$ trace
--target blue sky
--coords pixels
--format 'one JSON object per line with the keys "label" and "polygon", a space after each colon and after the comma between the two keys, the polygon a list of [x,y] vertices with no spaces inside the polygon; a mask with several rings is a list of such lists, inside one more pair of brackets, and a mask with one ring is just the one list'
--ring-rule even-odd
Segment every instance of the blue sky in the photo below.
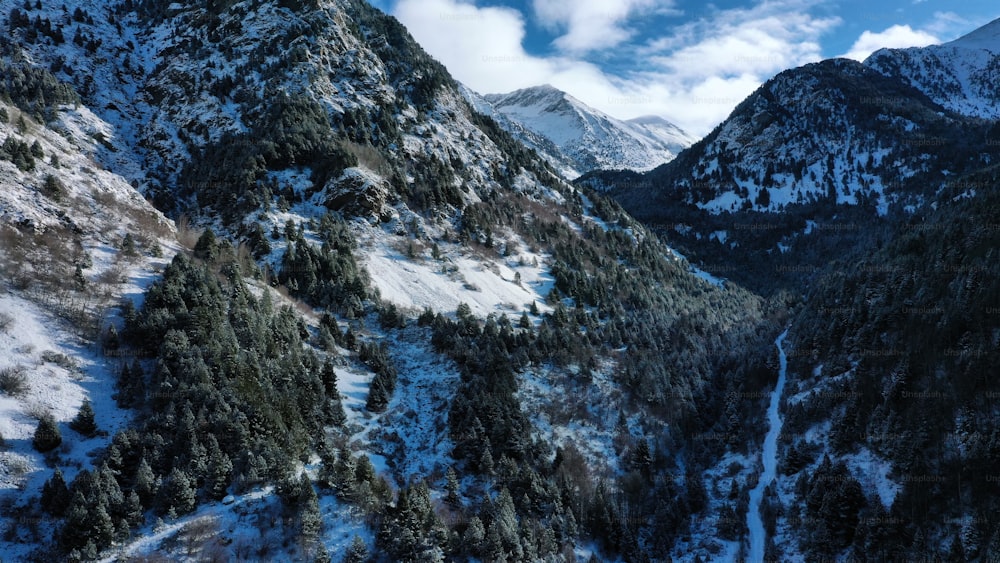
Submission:
{"label": "blue sky", "polygon": [[769,78],[783,70],[827,58],[845,56],[861,60],[877,48],[919,46],[950,41],[1000,17],[996,0],[965,0],[957,3],[932,0],[762,0],[756,1],[722,0],[710,4],[680,0],[372,0],[373,5],[399,18],[421,45],[464,83],[480,93],[506,92],[547,82],[610,114],[624,119],[651,114],[664,116],[697,136],[704,135],[725,118],[738,103]]}

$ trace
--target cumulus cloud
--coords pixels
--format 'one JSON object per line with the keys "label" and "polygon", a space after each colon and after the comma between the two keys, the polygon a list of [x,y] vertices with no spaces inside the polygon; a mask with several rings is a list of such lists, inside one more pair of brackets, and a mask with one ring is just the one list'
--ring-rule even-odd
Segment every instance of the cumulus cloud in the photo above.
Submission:
{"label": "cumulus cloud", "polygon": [[928,32],[920,30],[915,30],[908,25],[894,25],[880,32],[864,31],[844,56],[861,62],[878,49],[885,48],[896,48],[919,47],[941,43],[940,39]]}
{"label": "cumulus cloud", "polygon": [[543,80],[548,73],[546,61],[528,56],[522,46],[525,35],[523,16],[517,10],[502,8],[479,8],[474,5],[452,0],[401,0],[396,6],[394,13],[426,51],[440,61],[459,79],[475,89],[490,91],[507,88],[511,77],[510,68],[520,68],[525,81]]}
{"label": "cumulus cloud", "polygon": [[543,58],[531,55],[522,47],[525,36],[525,22],[521,12],[508,8],[486,7],[480,8],[460,0],[399,0],[393,13],[428,52],[443,63],[456,78],[480,93],[508,92],[515,89],[548,83],[565,90],[584,88],[595,89],[609,88],[610,80],[597,66],[580,59],[560,56]]}
{"label": "cumulus cloud", "polygon": [[814,17],[809,11],[813,3],[803,0],[765,1],[750,8],[719,10],[707,17],[678,26],[668,35],[656,39],[638,49],[637,55],[649,61],[653,68],[631,76],[631,82],[649,95],[645,98],[657,100],[649,109],[634,109],[648,112],[660,105],[660,112],[695,134],[704,134],[728,115],[735,106],[771,76],[783,70],[822,59],[819,38],[842,22],[838,17]]}
{"label": "cumulus cloud", "polygon": [[[456,78],[481,93],[502,92],[547,83],[568,92],[585,103],[622,119],[651,114],[663,116],[695,135],[703,135],[728,116],[734,107],[766,80],[781,70],[821,59],[819,38],[841,22],[838,18],[812,16],[810,11],[819,0],[766,0],[750,8],[715,10],[706,17],[671,28],[668,34],[644,43],[632,37],[626,23],[637,14],[670,11],[674,4],[660,0],[626,0],[614,3],[601,0],[534,0],[535,17],[559,35],[556,55],[541,57],[528,54],[523,47],[526,31],[525,14],[510,8],[478,7],[466,0],[399,0],[393,11],[425,49],[443,63]],[[587,61],[585,52],[608,44],[616,44],[616,50],[639,64],[610,73]],[[573,12],[596,16],[594,22],[582,22]]]}
{"label": "cumulus cloud", "polygon": [[634,34],[627,26],[627,22],[630,17],[653,11],[661,12],[673,10],[673,0],[619,0],[612,2],[605,0],[533,0],[533,8],[535,16],[542,25],[552,30],[565,33],[554,41],[555,46],[564,51],[572,53],[583,53],[594,50],[614,47],[631,38]]}

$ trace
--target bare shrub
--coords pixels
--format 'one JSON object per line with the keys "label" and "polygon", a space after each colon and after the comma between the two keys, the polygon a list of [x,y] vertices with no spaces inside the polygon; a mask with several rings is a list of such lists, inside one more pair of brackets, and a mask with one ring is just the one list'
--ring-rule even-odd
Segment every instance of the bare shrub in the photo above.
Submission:
{"label": "bare shrub", "polygon": [[169,224],[162,219],[160,215],[150,210],[140,210],[132,214],[137,227],[144,233],[153,235],[157,237],[166,237],[170,235],[172,230]]}
{"label": "bare shrub", "polygon": [[32,402],[25,407],[25,412],[31,419],[40,420],[44,417],[50,414],[49,408],[42,403],[36,402]]}
{"label": "bare shrub", "polygon": [[189,217],[185,215],[181,215],[176,224],[177,235],[177,239],[179,243],[189,250],[193,250],[198,240],[201,236],[203,231],[191,225]]}
{"label": "bare shrub", "polygon": [[5,461],[9,477],[18,484],[18,488],[22,488],[26,481],[25,476],[31,471],[31,465],[27,459],[19,455],[10,455]]}
{"label": "bare shrub", "polygon": [[25,244],[25,237],[16,229],[8,225],[0,225],[0,262],[0,278],[5,279],[16,287],[22,285],[20,281],[23,277],[27,262],[27,251],[28,245]]}
{"label": "bare shrub", "polygon": [[422,241],[418,239],[412,239],[406,238],[395,242],[392,246],[394,250],[412,260],[424,260],[428,251],[428,246]]}
{"label": "bare shrub", "polygon": [[19,365],[0,369],[0,391],[12,397],[20,397],[27,391],[28,387],[24,366]]}
{"label": "bare shrub", "polygon": [[97,281],[98,283],[110,286],[126,283],[128,281],[126,275],[124,265],[116,263],[106,270],[100,273],[97,277]]}
{"label": "bare shrub", "polygon": [[73,370],[77,368],[76,362],[71,358],[64,354],[51,350],[47,350],[41,353],[41,360],[45,363],[55,364],[68,370]]}
{"label": "bare shrub", "polygon": [[388,177],[395,171],[391,164],[379,150],[370,145],[357,143],[349,141],[344,141],[341,146],[349,153],[356,157],[360,165],[384,177]]}
{"label": "bare shrub", "polygon": [[105,190],[93,190],[93,199],[100,207],[106,210],[113,211],[118,209],[118,200],[113,192]]}

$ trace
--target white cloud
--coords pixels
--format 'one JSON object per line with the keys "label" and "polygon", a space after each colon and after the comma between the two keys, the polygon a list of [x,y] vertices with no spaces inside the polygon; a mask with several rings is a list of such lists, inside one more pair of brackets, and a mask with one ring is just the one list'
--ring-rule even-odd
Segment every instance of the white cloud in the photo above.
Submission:
{"label": "white cloud", "polygon": [[565,52],[580,53],[613,47],[631,38],[633,34],[626,26],[629,17],[653,11],[673,10],[673,0],[533,0],[534,12],[540,23],[551,30],[566,32],[554,41],[554,45]]}
{"label": "white cloud", "polygon": [[885,30],[877,33],[867,30],[863,32],[844,56],[859,61],[863,61],[876,50],[883,48],[896,48],[919,47],[940,43],[940,39],[928,32],[920,30],[915,30],[908,25],[893,25]]}
{"label": "white cloud", "polygon": [[480,92],[496,92],[545,82],[551,74],[553,65],[548,61],[528,55],[522,46],[525,35],[525,24],[520,11],[506,8],[482,8],[457,0],[401,0],[396,6],[394,13],[426,51],[443,63],[456,78]]}
{"label": "white cloud", "polygon": [[922,26],[923,30],[945,41],[949,41],[980,27],[990,22],[989,18],[980,18],[968,19],[953,12],[935,12],[933,19],[930,23]]}
{"label": "white cloud", "polygon": [[[644,44],[629,41],[628,18],[638,14],[671,9],[672,3],[659,0],[626,0],[616,3],[594,0],[570,4],[568,0],[534,0],[536,15],[544,25],[567,32],[556,40],[562,54],[543,58],[531,55],[524,51],[525,21],[522,13],[510,8],[478,8],[468,0],[399,0],[393,12],[427,51],[443,63],[456,78],[480,93],[502,92],[547,83],[568,92],[585,103],[622,119],[651,114],[664,116],[694,135],[703,135],[728,116],[734,107],[766,80],[781,70],[822,59],[819,38],[841,22],[838,18],[819,18],[809,13],[819,0],[766,0],[750,8],[713,11],[710,16],[672,28],[669,34]],[[585,50],[598,48],[603,42],[616,44],[618,53],[643,62],[639,69],[611,74],[583,59]],[[576,7],[581,14],[604,15],[588,23],[578,19],[570,7]]]}
{"label": "white cloud", "polygon": [[805,0],[764,1],[750,8],[715,11],[710,17],[680,25],[668,35],[654,40],[638,50],[637,56],[650,61],[656,67],[632,77],[632,81],[655,102],[634,110],[665,115],[694,134],[703,135],[729,115],[732,109],[762,83],[780,71],[823,59],[819,38],[842,22],[838,17],[814,17],[808,10],[816,3]]}

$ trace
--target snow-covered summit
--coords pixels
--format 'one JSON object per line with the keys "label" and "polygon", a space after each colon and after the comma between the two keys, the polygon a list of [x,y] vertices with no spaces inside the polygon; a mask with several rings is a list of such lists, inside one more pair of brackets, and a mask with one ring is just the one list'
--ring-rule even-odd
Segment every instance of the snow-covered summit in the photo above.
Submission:
{"label": "snow-covered summit", "polygon": [[677,143],[679,139],[686,139],[685,143],[685,148],[696,140],[685,132],[679,127],[673,123],[662,117],[654,115],[647,115],[627,120],[626,123],[641,129],[648,134],[659,139],[667,145]]}
{"label": "snow-covered summit", "polygon": [[993,119],[1000,118],[1000,18],[951,42],[920,48],[896,49],[882,49],[872,54],[864,64],[886,76],[900,78],[925,94],[941,106],[966,116]]}
{"label": "snow-covered summit", "polygon": [[[589,106],[570,95],[550,85],[541,85],[504,94],[489,94],[482,98],[491,106],[493,115],[504,116],[499,122],[524,142],[537,150],[566,175],[574,177],[593,169],[630,169],[640,171],[650,170],[673,159],[678,153],[693,143],[695,139],[667,120],[652,115],[627,121],[620,120]],[[525,134],[525,130],[550,142],[555,146],[540,145],[537,140]]]}
{"label": "snow-covered summit", "polygon": [[995,53],[1000,52],[1000,18],[999,18],[957,39],[942,45],[944,47],[952,47],[978,49],[983,49]]}

